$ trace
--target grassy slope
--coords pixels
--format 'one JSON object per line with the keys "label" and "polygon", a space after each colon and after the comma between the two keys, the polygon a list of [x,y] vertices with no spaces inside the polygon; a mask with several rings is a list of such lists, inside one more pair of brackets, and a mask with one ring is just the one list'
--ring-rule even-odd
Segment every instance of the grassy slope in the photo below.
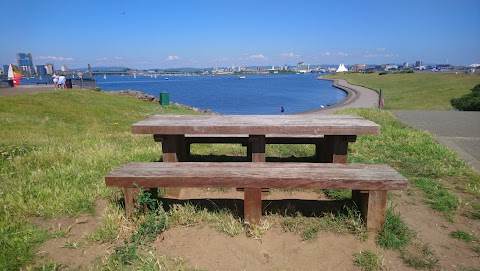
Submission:
{"label": "grassy slope", "polygon": [[382,89],[386,109],[403,110],[451,110],[450,99],[460,97],[468,93],[475,85],[480,84],[480,75],[453,74],[435,73],[414,73],[410,74],[406,73],[390,74],[380,75],[377,73],[368,74],[356,73],[349,73],[345,74],[337,74],[324,77],[329,78],[341,78],[346,79],[349,83],[367,87],[378,91]]}
{"label": "grassy slope", "polygon": [[29,262],[32,258],[30,252],[35,243],[47,237],[25,222],[27,217],[33,216],[50,217],[67,215],[71,216],[94,211],[95,202],[98,198],[112,192],[105,189],[102,177],[113,168],[126,161],[152,161],[160,158],[161,150],[159,144],[152,144],[151,137],[132,135],[130,131],[131,124],[153,114],[170,113],[182,114],[187,113],[186,109],[175,107],[163,108],[157,105],[129,98],[91,91],[63,91],[52,93],[38,93],[18,96],[0,97],[0,123],[2,132],[0,139],[0,228],[0,270],[13,270]]}
{"label": "grassy slope", "polygon": [[[49,217],[72,216],[93,211],[96,199],[103,197],[112,198],[112,189],[105,189],[103,176],[113,168],[126,161],[153,161],[159,159],[160,146],[152,141],[151,137],[131,135],[130,124],[153,114],[192,113],[175,107],[162,108],[157,105],[135,100],[130,98],[88,91],[64,91],[60,92],[7,97],[0,97],[0,123],[2,130],[0,141],[0,238],[0,270],[6,269],[13,270],[29,264],[33,261],[32,253],[36,245],[49,237],[45,233],[26,223],[28,217],[34,216]],[[446,179],[456,183],[458,188],[475,196],[478,205],[480,177],[465,166],[464,162],[448,149],[440,145],[428,133],[413,130],[399,123],[389,112],[373,110],[351,110],[344,113],[361,115],[382,125],[382,133],[378,136],[361,136],[350,148],[349,162],[366,163],[387,163],[399,170],[412,181],[428,185]],[[288,146],[268,146],[267,153],[273,156],[297,156],[314,155],[313,146]],[[192,151],[197,154],[215,154],[242,155],[244,150],[230,145],[215,145],[215,149],[204,146],[193,146]],[[445,212],[454,213],[457,207],[453,206]]]}

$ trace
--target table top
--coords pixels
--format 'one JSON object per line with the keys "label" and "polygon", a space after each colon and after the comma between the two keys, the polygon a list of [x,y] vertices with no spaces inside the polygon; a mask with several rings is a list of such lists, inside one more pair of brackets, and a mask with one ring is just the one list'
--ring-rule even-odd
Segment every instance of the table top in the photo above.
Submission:
{"label": "table top", "polygon": [[296,115],[156,115],[136,123],[132,125],[132,134],[139,134],[181,135],[190,134],[197,135],[204,134],[236,134],[259,135],[273,134],[284,135],[347,135],[380,134],[380,125],[355,115],[315,115],[300,114]]}

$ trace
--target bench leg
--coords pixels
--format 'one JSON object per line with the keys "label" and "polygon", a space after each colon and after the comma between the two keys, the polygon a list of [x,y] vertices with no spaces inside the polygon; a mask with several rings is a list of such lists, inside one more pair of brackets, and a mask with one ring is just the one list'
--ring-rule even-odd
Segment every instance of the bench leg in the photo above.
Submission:
{"label": "bench leg", "polygon": [[370,231],[377,231],[383,226],[385,218],[385,212],[387,196],[387,190],[369,191],[363,191],[353,190],[352,193],[352,200],[354,200],[360,210],[362,218],[365,222],[367,230]]}
{"label": "bench leg", "polygon": [[349,136],[336,136],[326,135],[324,140],[322,144],[321,160],[320,161],[324,163],[347,163],[348,145]]}
{"label": "bench leg", "polygon": [[259,222],[261,218],[262,208],[261,189],[255,188],[245,188],[244,193],[244,218],[245,222],[252,224],[255,224]]}
{"label": "bench leg", "polygon": [[134,209],[134,198],[139,195],[139,191],[140,192],[138,188],[124,188],[125,204],[126,217],[127,219],[130,218],[133,213]]}

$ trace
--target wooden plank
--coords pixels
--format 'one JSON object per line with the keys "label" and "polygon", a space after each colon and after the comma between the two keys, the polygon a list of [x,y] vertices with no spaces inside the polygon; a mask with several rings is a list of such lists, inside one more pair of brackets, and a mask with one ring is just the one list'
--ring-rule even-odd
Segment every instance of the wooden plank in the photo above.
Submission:
{"label": "wooden plank", "polygon": [[135,184],[143,188],[162,187],[216,187],[275,188],[308,188],[362,190],[380,190],[403,189],[407,187],[406,178],[387,165],[351,164],[296,163],[253,163],[231,162],[189,162],[187,163],[128,163],[114,170],[105,177],[107,186],[128,187],[135,187]]}
{"label": "wooden plank", "polygon": [[280,116],[276,115],[156,115],[132,125],[132,133],[137,134],[232,134],[253,134],[264,135],[268,134],[291,135],[345,135],[378,134],[380,131],[380,126],[375,123],[357,116],[345,115],[284,115]]}

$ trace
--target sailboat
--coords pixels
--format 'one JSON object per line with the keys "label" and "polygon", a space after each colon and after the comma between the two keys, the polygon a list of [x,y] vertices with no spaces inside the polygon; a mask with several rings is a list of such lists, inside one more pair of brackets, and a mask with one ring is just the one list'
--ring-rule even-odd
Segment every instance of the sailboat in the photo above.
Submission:
{"label": "sailboat", "polygon": [[107,79],[106,74],[104,74],[104,79]]}
{"label": "sailboat", "polygon": [[8,70],[8,78],[9,80],[13,80],[13,86],[20,85],[22,77],[22,73],[20,71],[15,65],[11,64],[10,63]]}

